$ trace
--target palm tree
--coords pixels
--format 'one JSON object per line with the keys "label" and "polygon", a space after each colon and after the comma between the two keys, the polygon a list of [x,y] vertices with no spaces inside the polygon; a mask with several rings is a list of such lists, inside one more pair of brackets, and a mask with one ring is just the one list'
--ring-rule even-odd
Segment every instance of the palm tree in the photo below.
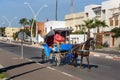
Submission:
{"label": "palm tree", "polygon": [[108,25],[104,22],[106,21],[102,21],[96,18],[94,18],[94,25],[97,29],[96,39],[97,45],[102,45],[102,42],[100,38],[102,35],[100,33],[100,27],[108,27]]}
{"label": "palm tree", "polygon": [[92,28],[96,28],[94,26],[94,22],[93,24],[94,20],[92,19],[86,19],[88,20],[84,20],[84,24],[82,26],[88,29],[87,35],[87,39],[91,38],[90,37],[90,31]]}
{"label": "palm tree", "polygon": [[20,18],[19,25],[20,23],[22,27],[25,27],[26,24],[27,26],[28,22],[26,18],[22,18],[21,20]]}
{"label": "palm tree", "polygon": [[107,27],[108,26],[103,19],[103,21],[102,21],[96,18],[94,20],[94,25],[97,29],[97,33],[101,32],[99,30],[100,27]]}
{"label": "palm tree", "polygon": [[36,20],[32,19],[30,19],[28,23],[29,23],[29,26],[31,26],[31,32],[34,33],[30,35],[35,36],[36,28]]}

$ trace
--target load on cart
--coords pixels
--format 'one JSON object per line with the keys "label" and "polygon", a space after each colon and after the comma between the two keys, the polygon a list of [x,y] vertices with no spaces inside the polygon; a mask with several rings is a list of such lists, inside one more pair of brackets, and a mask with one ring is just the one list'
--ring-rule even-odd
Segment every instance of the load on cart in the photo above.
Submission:
{"label": "load on cart", "polygon": [[54,58],[56,62],[56,63],[60,64],[61,60],[61,58],[65,58],[66,56],[66,52],[67,54],[70,53],[71,50],[73,46],[73,44],[70,44],[69,41],[69,36],[72,31],[72,29],[62,28],[57,28],[55,29],[54,29],[48,33],[45,37],[45,44],[43,44],[44,51],[45,55],[45,57],[52,59],[54,56]]}

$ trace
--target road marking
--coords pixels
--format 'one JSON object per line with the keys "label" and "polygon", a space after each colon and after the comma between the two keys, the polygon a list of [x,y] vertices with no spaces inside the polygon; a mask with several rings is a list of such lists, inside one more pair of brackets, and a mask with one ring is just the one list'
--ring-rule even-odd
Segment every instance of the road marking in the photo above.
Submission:
{"label": "road marking", "polygon": [[74,76],[65,72],[60,72],[65,75],[73,77],[71,76]]}
{"label": "road marking", "polygon": [[56,69],[51,67],[46,67],[51,70],[56,71],[64,75],[74,78],[74,80],[83,80],[79,78],[70,74]]}
{"label": "road marking", "polygon": [[114,58],[110,56],[106,56],[106,58],[111,59],[112,59]]}
{"label": "road marking", "polygon": [[51,67],[47,67],[48,69],[53,70],[55,71],[56,69]]}
{"label": "road marking", "polygon": [[95,55],[94,56],[99,57],[101,56],[97,54],[93,54]]}

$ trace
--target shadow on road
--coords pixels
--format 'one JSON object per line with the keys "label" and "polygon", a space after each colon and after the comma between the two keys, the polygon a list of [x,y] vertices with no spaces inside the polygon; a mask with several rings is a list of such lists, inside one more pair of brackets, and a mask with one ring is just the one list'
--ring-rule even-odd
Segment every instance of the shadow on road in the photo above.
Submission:
{"label": "shadow on road", "polygon": [[47,67],[42,67],[40,68],[35,69],[25,72],[23,72],[23,73],[12,76],[5,80],[10,80],[15,78],[29,73],[34,72],[41,69],[45,68]]}
{"label": "shadow on road", "polygon": [[[15,65],[10,66],[3,68],[0,69],[0,72],[6,72],[10,70],[24,66],[36,63],[37,62],[31,61],[33,62],[28,62]],[[29,73],[34,72],[41,69],[46,68],[46,66],[42,67],[28,71],[22,73],[12,76],[5,80],[10,80],[17,77],[24,75]]]}
{"label": "shadow on road", "polygon": [[0,69],[0,72],[8,72],[6,71],[11,70],[15,68],[21,67],[27,65],[31,65],[29,64],[37,63],[33,61],[32,62],[28,62],[15,65],[10,66],[3,68]]}

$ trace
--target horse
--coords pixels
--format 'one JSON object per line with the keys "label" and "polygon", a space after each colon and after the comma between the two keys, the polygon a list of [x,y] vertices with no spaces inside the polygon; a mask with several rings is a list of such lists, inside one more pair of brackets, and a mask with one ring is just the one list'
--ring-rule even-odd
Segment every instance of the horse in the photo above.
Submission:
{"label": "horse", "polygon": [[[84,57],[86,57],[88,68],[90,71],[89,57],[90,51],[91,49],[94,50],[95,45],[94,47],[95,42],[93,38],[89,38],[86,42],[85,40],[85,43],[77,44],[73,45],[72,51],[73,55],[73,61],[72,62],[74,66],[76,65],[76,61],[78,56],[82,57],[81,58],[80,65],[80,69],[82,69],[83,56]],[[84,50],[82,50],[83,46],[84,44]]]}

